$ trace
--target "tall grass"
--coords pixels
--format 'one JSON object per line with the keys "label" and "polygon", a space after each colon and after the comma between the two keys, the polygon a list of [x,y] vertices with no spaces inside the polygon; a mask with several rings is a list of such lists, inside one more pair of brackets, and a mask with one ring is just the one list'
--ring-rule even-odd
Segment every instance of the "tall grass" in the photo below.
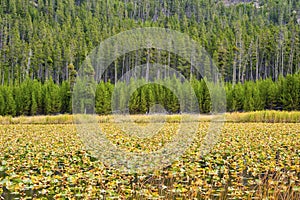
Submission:
{"label": "tall grass", "polygon": [[14,118],[10,117],[1,117],[0,115],[0,124],[72,124],[73,122],[73,116],[71,115],[57,115],[55,116],[22,116]]}
{"label": "tall grass", "polygon": [[299,123],[300,121],[300,111],[290,111],[292,112],[284,111],[276,111],[270,110],[272,111],[267,110],[269,111],[259,111],[243,113],[227,113],[226,116],[226,121],[229,122],[257,122],[276,123]]}
{"label": "tall grass", "polygon": [[[260,111],[241,113],[226,113],[226,121],[236,123],[256,122],[275,123],[300,123],[300,111],[277,111]],[[130,115],[130,117],[126,117],[122,118],[122,115],[109,115],[97,116],[99,123],[122,122],[132,122],[139,123],[160,122],[165,121],[171,123],[176,123],[180,122],[184,117],[188,117],[188,115],[182,114],[183,115],[178,114],[176,115]],[[0,124],[71,124],[75,121],[73,115],[56,115],[54,116],[22,116],[14,118],[9,116],[0,116]],[[213,115],[198,115],[200,116],[190,118],[191,121],[207,122],[213,119]]]}

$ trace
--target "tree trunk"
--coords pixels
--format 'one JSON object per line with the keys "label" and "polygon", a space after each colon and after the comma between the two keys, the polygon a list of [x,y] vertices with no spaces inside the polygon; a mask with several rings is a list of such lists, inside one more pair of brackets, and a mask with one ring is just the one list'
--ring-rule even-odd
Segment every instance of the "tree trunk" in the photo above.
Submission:
{"label": "tree trunk", "polygon": [[264,64],[265,60],[264,55],[265,53],[263,49],[260,61],[259,74],[259,78],[263,78],[262,75],[262,71],[263,71],[265,67],[265,62]]}
{"label": "tree trunk", "polygon": [[66,62],[65,69],[66,73],[65,76],[65,80],[69,80],[69,75],[68,62]]}
{"label": "tree trunk", "polygon": [[282,29],[280,32],[279,44],[280,46],[280,51],[281,55],[280,60],[281,60],[280,69],[280,74],[283,75],[284,75],[284,33]]}
{"label": "tree trunk", "polygon": [[279,53],[277,48],[276,57],[275,69],[274,76],[275,76],[274,79],[275,81],[278,80],[278,75],[279,61]]}
{"label": "tree trunk", "polygon": [[233,69],[232,80],[232,85],[234,86],[236,83],[236,69],[237,55],[235,54],[233,65]]}
{"label": "tree trunk", "polygon": [[[161,53],[160,49],[158,49],[157,58],[156,59],[156,63],[160,63]],[[157,73],[157,80],[161,79],[160,78],[160,68],[158,68]]]}
{"label": "tree trunk", "polygon": [[191,54],[190,61],[190,82],[192,80],[193,70],[192,60],[192,56]]}
{"label": "tree trunk", "polygon": [[257,81],[259,78],[259,48],[258,43],[258,39],[257,37],[256,44],[256,69],[255,80]]}
{"label": "tree trunk", "polygon": [[291,48],[289,58],[289,60],[288,73],[292,74],[293,72],[293,68],[292,70],[293,66],[293,60],[295,45],[295,30],[293,30],[292,36],[291,41],[292,39],[291,44]]}
{"label": "tree trunk", "polygon": [[252,82],[253,80],[253,68],[252,70],[253,66],[253,62],[252,58],[253,50],[253,42],[252,40],[250,46],[249,50],[249,54],[248,57],[249,55],[250,69],[250,78],[248,77]]}
{"label": "tree trunk", "polygon": [[126,72],[124,73],[126,73],[126,77],[125,78],[127,83],[129,83],[130,73],[129,61],[129,57],[131,55],[129,55],[127,56],[126,57],[125,64],[126,68]]}
{"label": "tree trunk", "polygon": [[239,49],[240,49],[238,61],[239,65],[238,66],[238,82],[241,82],[243,74],[241,73],[243,72],[242,69],[242,55],[243,57],[242,48],[243,48],[241,43],[240,42]]}
{"label": "tree trunk", "polygon": [[125,77],[123,77],[125,72],[124,73],[125,67],[125,55],[123,55],[122,69],[121,75],[123,78]]}
{"label": "tree trunk", "polygon": [[118,63],[117,58],[114,63],[115,64],[114,67],[114,82],[116,85],[117,81],[117,77],[118,79],[117,74],[117,69]]}
{"label": "tree trunk", "polygon": [[150,68],[149,64],[150,60],[150,50],[148,47],[147,52],[147,56],[146,71],[146,82],[150,81],[149,80],[149,69],[150,71],[149,67]]}
{"label": "tree trunk", "polygon": [[139,64],[139,52],[137,49],[135,52],[135,81],[137,77],[137,67]]}
{"label": "tree trunk", "polygon": [[[171,55],[170,52],[168,52],[168,65],[166,66],[171,67],[170,65],[172,64],[170,62],[171,62]],[[169,73],[167,71],[166,67],[165,67],[165,78],[169,76]],[[168,75],[167,75],[168,74]]]}

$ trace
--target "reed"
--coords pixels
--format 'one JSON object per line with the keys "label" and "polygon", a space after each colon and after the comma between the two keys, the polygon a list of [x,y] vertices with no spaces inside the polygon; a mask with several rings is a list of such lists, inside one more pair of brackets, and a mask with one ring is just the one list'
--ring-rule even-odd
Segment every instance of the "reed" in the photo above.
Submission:
{"label": "reed", "polygon": [[[196,122],[208,122],[214,119],[214,115],[190,115],[184,114],[168,115],[158,114],[156,115],[132,115],[128,116],[120,115],[105,115],[97,116],[97,121],[100,123],[128,122],[143,123],[150,123],[161,122],[165,121],[169,123],[179,123],[183,121]],[[225,118],[226,122],[237,123],[257,122],[274,123],[300,123],[300,111],[281,111],[267,110],[265,111],[260,111],[240,113],[241,112],[229,113],[225,113]],[[70,124],[74,123],[74,116],[69,114],[64,115],[42,116],[22,116],[13,118],[9,116],[0,116],[0,124]]]}

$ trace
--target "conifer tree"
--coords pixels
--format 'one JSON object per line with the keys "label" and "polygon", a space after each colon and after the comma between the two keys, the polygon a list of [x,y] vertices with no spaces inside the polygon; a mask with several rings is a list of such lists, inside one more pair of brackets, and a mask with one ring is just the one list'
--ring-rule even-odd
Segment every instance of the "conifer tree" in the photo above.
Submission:
{"label": "conifer tree", "polygon": [[70,83],[67,81],[63,81],[63,82],[60,88],[60,96],[61,102],[60,113],[71,113],[71,92]]}
{"label": "conifer tree", "polygon": [[13,97],[11,88],[9,86],[5,86],[2,91],[5,103],[4,114],[6,115],[15,116],[16,112],[16,107],[15,102]]}
{"label": "conifer tree", "polygon": [[3,116],[5,115],[4,111],[5,107],[5,102],[4,98],[2,94],[2,88],[0,88],[0,115],[4,115]]}

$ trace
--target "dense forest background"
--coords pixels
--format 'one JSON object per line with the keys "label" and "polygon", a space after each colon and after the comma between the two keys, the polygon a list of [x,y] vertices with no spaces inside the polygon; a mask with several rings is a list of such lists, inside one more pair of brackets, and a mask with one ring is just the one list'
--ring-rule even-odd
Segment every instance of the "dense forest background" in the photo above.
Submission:
{"label": "dense forest background", "polygon": [[[300,109],[300,80],[299,76],[300,62],[300,0],[278,0],[246,1],[242,4],[237,1],[194,0],[105,0],[0,0],[0,115],[23,115],[50,114],[71,112],[71,99],[73,87],[78,69],[89,52],[107,38],[120,32],[140,27],[160,27],[173,29],[188,34],[206,49],[219,69],[226,84],[227,96],[227,111],[245,111],[267,109],[278,109],[293,110]],[[109,98],[113,89],[115,81],[134,66],[150,63],[159,63],[167,65],[181,72],[185,77],[193,77],[192,82],[198,98],[200,111],[207,113],[210,109],[209,95],[201,76],[192,69],[189,62],[171,53],[153,49],[142,49],[119,57],[104,74],[103,80],[98,86],[96,92],[96,111],[100,114],[108,114],[110,110]],[[142,88],[135,93],[132,100],[131,113],[145,113],[154,102],[161,102],[169,112],[179,112],[178,105],[174,96],[168,89],[154,86],[148,86]],[[157,91],[163,91],[159,95]]]}

